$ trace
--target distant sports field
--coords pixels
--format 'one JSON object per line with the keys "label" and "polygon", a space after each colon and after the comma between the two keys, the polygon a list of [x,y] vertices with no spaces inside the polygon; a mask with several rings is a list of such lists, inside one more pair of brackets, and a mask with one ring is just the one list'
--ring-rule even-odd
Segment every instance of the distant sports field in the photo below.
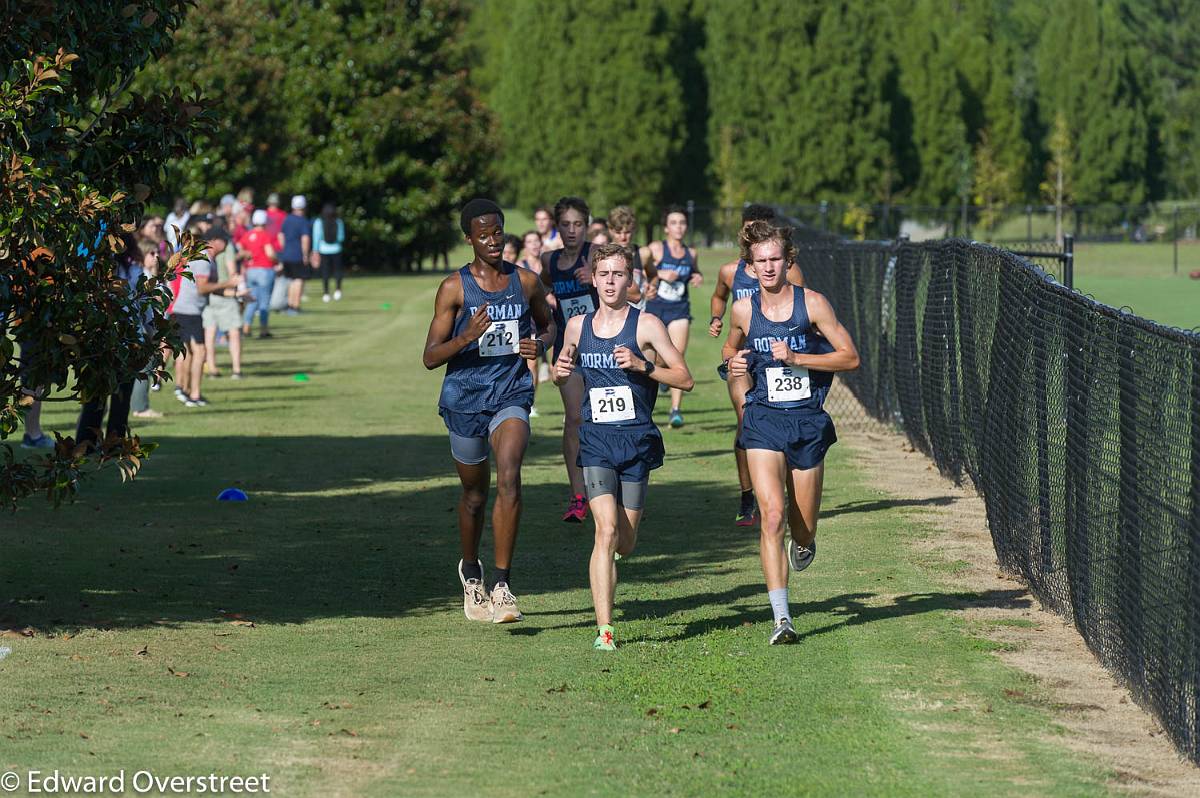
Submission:
{"label": "distant sports field", "polygon": [[[595,652],[587,571],[592,529],[559,522],[565,495],[555,389],[543,385],[524,475],[525,513],[512,579],[527,620],[505,627],[468,623],[462,613],[454,507],[459,491],[435,403],[442,373],[424,371],[419,361],[437,277],[352,279],[344,301],[279,320],[274,341],[251,341],[243,381],[206,380],[211,406],[188,410],[163,391],[152,402],[170,415],[137,430],[162,444],[135,485],[122,486],[112,472],[87,483],[76,505],[54,512],[34,502],[0,520],[5,527],[0,627],[29,626],[32,637],[0,637],[11,653],[0,662],[0,770],[55,769],[79,775],[148,769],[158,774],[270,775],[273,794],[306,796],[671,794],[824,795],[1100,795],[1112,789],[1113,763],[1075,752],[1040,683],[1000,662],[987,624],[961,618],[963,605],[1004,600],[955,588],[949,581],[958,565],[916,547],[931,535],[922,504],[875,490],[846,446],[835,446],[828,462],[819,558],[790,584],[800,643],[773,649],[755,531],[732,527],[738,497],[730,443],[732,412],[716,373],[717,343],[696,327],[688,357],[698,381],[681,430],[666,430],[667,462],[652,478],[638,551],[622,563],[617,602],[622,645],[614,655]],[[47,410],[45,426],[66,431],[74,415],[62,406]],[[217,503],[214,497],[228,485],[246,489],[248,504]],[[694,291],[693,315],[706,318],[707,290]]]}

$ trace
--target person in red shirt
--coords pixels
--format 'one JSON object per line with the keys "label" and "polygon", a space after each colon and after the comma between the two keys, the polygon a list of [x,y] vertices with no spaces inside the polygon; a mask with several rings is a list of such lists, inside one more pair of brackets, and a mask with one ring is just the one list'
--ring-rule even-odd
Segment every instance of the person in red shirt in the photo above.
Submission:
{"label": "person in red shirt", "polygon": [[252,216],[252,229],[243,236],[240,245],[248,258],[245,268],[245,280],[251,295],[246,307],[243,322],[243,334],[249,336],[255,312],[259,314],[260,338],[271,338],[268,326],[270,301],[277,271],[283,268],[277,263],[278,236],[270,233],[267,228],[269,220],[267,211],[259,209]]}
{"label": "person in red shirt", "polygon": [[[268,220],[265,227],[268,232],[278,240],[281,234],[283,223],[289,214],[280,208],[280,199],[278,193],[271,193],[268,197],[267,208],[266,212]],[[277,251],[283,246],[281,241],[275,245]]]}

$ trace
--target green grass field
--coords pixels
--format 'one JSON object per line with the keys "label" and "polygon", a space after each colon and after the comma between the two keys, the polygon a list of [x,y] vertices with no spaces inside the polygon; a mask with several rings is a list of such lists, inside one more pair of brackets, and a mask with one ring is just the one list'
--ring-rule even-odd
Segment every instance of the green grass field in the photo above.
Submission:
{"label": "green grass field", "polygon": [[[136,431],[162,445],[132,486],[107,472],[86,483],[77,503],[56,512],[34,502],[0,519],[4,533],[1,626],[32,626],[34,638],[0,638],[13,651],[0,662],[0,770],[58,769],[78,775],[149,769],[158,774],[269,774],[274,794],[307,796],[667,794],[959,796],[1109,794],[1109,765],[1069,751],[1040,686],[994,657],[997,646],[954,612],[967,603],[1012,604],[1015,592],[965,593],[945,581],[952,569],[908,548],[929,534],[920,508],[872,489],[844,445],[829,456],[819,560],[791,585],[800,644],[772,649],[755,533],[731,526],[737,496],[730,446],[732,412],[714,371],[717,343],[697,334],[689,357],[698,380],[682,431],[666,431],[668,462],[653,476],[639,550],[620,565],[616,654],[595,653],[586,571],[592,528],[558,522],[565,499],[554,389],[542,389],[524,476],[525,513],[512,579],[527,619],[509,626],[473,625],[462,617],[453,508],[459,491],[435,403],[441,376],[418,365],[436,281],[430,277],[351,279],[345,301],[278,322],[276,340],[250,343],[245,381],[207,380],[208,409],[186,410],[164,391],[152,401],[169,416]],[[74,423],[69,407],[48,410],[45,425],[65,431]],[[252,496],[246,504],[217,503],[218,491],[236,484]]]}

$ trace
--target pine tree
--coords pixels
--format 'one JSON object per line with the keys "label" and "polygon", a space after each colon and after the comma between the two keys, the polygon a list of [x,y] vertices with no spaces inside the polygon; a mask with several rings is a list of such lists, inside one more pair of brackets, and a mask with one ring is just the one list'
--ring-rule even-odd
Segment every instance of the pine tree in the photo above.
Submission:
{"label": "pine tree", "polygon": [[581,194],[598,212],[615,203],[631,203],[642,218],[648,218],[667,194],[665,177],[684,144],[684,112],[680,82],[670,64],[671,41],[665,16],[651,0],[599,0],[584,8],[549,0],[516,0],[513,10],[513,25],[538,47],[518,47],[511,37],[504,48],[500,75],[490,99],[499,119],[504,154],[499,167],[515,201],[526,206],[547,202],[565,194]]}
{"label": "pine tree", "polygon": [[1141,203],[1147,198],[1147,175],[1149,144],[1149,126],[1139,78],[1133,64],[1131,35],[1120,18],[1114,0],[1064,0],[1053,7],[1039,45],[1038,62],[1042,117],[1049,123],[1060,110],[1070,130],[1077,131],[1074,152],[1076,199],[1081,203]]}
{"label": "pine tree", "polygon": [[943,4],[932,0],[919,0],[910,17],[909,33],[899,51],[901,70],[900,85],[912,108],[912,143],[918,163],[913,199],[922,204],[947,205],[960,194],[963,161],[967,148],[967,131],[963,116],[963,96],[960,89],[954,51],[950,49],[946,30],[948,23],[941,17]]}
{"label": "pine tree", "polygon": [[991,56],[989,60],[989,76],[983,106],[986,127],[977,138],[977,165],[979,161],[978,148],[986,146],[988,152],[987,156],[994,164],[994,175],[1001,178],[987,192],[995,204],[1011,204],[1022,200],[1030,171],[1031,148],[1022,124],[1026,111],[1026,102],[1019,96],[1013,77],[1014,65],[1009,43],[1002,38],[991,42]]}

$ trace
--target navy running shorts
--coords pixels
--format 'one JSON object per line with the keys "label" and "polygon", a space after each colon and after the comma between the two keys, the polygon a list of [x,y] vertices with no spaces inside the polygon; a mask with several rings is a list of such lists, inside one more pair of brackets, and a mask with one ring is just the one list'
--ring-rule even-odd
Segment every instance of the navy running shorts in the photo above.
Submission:
{"label": "navy running shorts", "polygon": [[676,302],[668,302],[655,299],[646,302],[646,311],[660,319],[665,326],[674,321],[683,320],[692,321],[689,303],[684,301]]}
{"label": "navy running shorts", "polygon": [[576,464],[582,467],[600,467],[614,470],[621,482],[639,482],[647,480],[650,471],[662,465],[665,452],[662,437],[657,427],[652,424],[643,426],[621,427],[585,422],[580,427],[579,437],[580,449]]}
{"label": "navy running shorts", "polygon": [[476,413],[458,413],[439,407],[439,411],[450,434],[450,440],[452,457],[457,461],[467,465],[473,465],[485,461],[490,451],[489,437],[501,423],[512,418],[522,419],[528,427],[530,403],[525,399],[504,405],[495,411],[483,411]]}
{"label": "navy running shorts", "polygon": [[837,439],[832,419],[823,411],[772,408],[761,403],[752,402],[745,405],[741,432],[736,443],[738,447],[746,450],[759,449],[782,452],[790,468],[804,470],[815,467],[822,462],[827,451]]}

